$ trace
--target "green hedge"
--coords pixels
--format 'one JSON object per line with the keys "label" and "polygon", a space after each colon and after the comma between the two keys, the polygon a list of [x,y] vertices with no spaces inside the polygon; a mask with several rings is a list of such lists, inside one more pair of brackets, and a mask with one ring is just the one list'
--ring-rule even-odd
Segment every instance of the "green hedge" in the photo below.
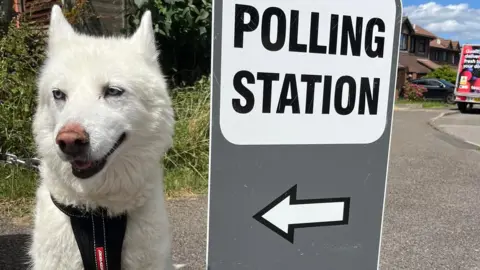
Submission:
{"label": "green hedge", "polygon": [[456,82],[457,76],[457,71],[456,69],[452,67],[447,65],[444,65],[432,71],[425,76],[423,77],[428,78],[432,78],[443,79],[450,82],[453,84],[457,83]]}
{"label": "green hedge", "polygon": [[[146,9],[150,10],[152,14],[152,19],[156,35],[157,45],[161,51],[160,60],[163,69],[166,75],[170,78],[170,82],[175,86],[190,85],[202,77],[210,73],[211,29],[211,15],[212,9],[211,0],[149,0],[138,8],[133,8],[127,17],[130,26],[126,32],[131,32],[136,28],[140,21],[141,16]],[[130,6],[136,7],[133,2]]]}
{"label": "green hedge", "polygon": [[42,32],[35,30],[30,24],[22,23],[22,28],[16,28],[13,22],[9,27],[8,32],[3,35],[0,39],[0,100],[2,104],[0,106],[0,150],[5,151],[9,151],[25,157],[30,157],[34,155],[33,141],[31,131],[31,123],[35,105],[35,94],[36,96],[35,83],[38,69],[44,58],[45,36]]}

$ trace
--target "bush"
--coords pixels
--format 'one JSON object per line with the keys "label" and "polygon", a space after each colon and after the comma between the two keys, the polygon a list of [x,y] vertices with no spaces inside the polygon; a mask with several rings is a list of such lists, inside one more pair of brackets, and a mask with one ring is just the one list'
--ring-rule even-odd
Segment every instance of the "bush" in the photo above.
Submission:
{"label": "bush", "polygon": [[418,101],[423,100],[423,95],[427,90],[424,86],[413,84],[409,82],[406,82],[403,88],[403,98],[409,101]]}
{"label": "bush", "polygon": [[16,28],[14,23],[10,24],[7,32],[0,39],[0,99],[1,103],[0,108],[0,150],[12,152],[25,157],[31,157],[34,153],[34,148],[31,130],[31,125],[32,117],[36,103],[35,82],[38,70],[44,58],[45,38],[44,33],[26,22],[22,22],[20,28]]}
{"label": "bush", "polygon": [[450,66],[446,65],[445,65],[432,71],[425,76],[423,77],[428,78],[432,78],[443,79],[452,83],[455,84],[456,82],[457,75],[457,71]]}
{"label": "bush", "polygon": [[211,15],[212,9],[211,0],[149,0],[138,8],[132,0],[128,6],[134,7],[128,13],[127,17],[130,27],[124,31],[131,33],[136,29],[145,10],[150,10],[152,14],[152,19],[156,36],[158,47],[161,50],[160,59],[164,73],[169,77],[171,85],[178,86],[191,85],[200,78],[210,73]]}

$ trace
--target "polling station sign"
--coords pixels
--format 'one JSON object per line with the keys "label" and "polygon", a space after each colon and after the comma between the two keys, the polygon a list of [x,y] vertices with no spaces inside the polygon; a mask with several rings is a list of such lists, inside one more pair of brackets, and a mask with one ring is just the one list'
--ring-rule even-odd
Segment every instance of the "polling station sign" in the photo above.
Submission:
{"label": "polling station sign", "polygon": [[241,145],[310,144],[358,144],[374,142],[384,133],[387,118],[388,90],[390,82],[394,39],[387,36],[389,30],[393,30],[396,10],[381,12],[379,8],[395,5],[389,2],[375,1],[375,8],[362,2],[363,8],[359,8],[357,4],[347,4],[343,1],[224,1],[222,18],[221,73],[222,84],[220,112],[220,127],[225,138],[232,143]]}
{"label": "polling station sign", "polygon": [[295,1],[275,0],[215,0],[214,5],[211,114],[207,270],[249,269],[377,269],[378,263],[390,141],[402,9],[400,0],[373,0],[366,2],[350,0],[299,0]]}

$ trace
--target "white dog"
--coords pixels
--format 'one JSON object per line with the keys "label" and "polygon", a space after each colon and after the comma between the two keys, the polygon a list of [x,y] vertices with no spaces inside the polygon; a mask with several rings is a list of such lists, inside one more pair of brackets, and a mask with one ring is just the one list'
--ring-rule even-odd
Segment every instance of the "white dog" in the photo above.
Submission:
{"label": "white dog", "polygon": [[[38,79],[38,106],[34,118],[33,129],[41,164],[40,168],[41,182],[38,189],[32,242],[29,251],[32,270],[78,270],[82,269],[115,270],[130,270],[142,269],[169,270],[174,269],[171,257],[169,224],[164,202],[163,187],[163,174],[160,159],[172,144],[174,118],[166,83],[158,62],[150,11],[145,12],[139,27],[131,37],[95,37],[75,32],[64,16],[59,6],[53,6],[51,14],[47,57]],[[113,221],[113,216],[126,216],[126,222]],[[74,226],[79,231],[75,235]]]}

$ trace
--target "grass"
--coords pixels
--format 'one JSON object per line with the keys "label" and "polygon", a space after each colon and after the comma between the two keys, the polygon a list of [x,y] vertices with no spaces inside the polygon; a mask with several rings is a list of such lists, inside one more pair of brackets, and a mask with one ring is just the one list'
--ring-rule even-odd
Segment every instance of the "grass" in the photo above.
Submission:
{"label": "grass", "polygon": [[175,111],[177,117],[176,122],[173,148],[168,152],[164,160],[165,170],[165,188],[168,196],[205,193],[208,186],[209,139],[210,87],[209,80],[202,79],[192,87],[177,89],[171,92]]}
{"label": "grass", "polygon": [[2,179],[0,182],[0,198],[7,199],[15,199],[22,198],[33,197],[35,193],[35,189],[37,185],[37,174],[31,170],[17,166],[6,164],[0,164],[0,179]]}
{"label": "grass", "polygon": [[423,108],[448,108],[456,106],[454,105],[448,104],[444,102],[440,101],[411,101],[403,99],[399,99],[395,101],[395,105],[417,105]]}
{"label": "grass", "polygon": [[33,209],[33,200],[37,183],[37,174],[31,170],[17,166],[0,163],[0,215],[1,217],[10,219],[17,223],[23,224],[28,222],[31,216],[30,214]]}

